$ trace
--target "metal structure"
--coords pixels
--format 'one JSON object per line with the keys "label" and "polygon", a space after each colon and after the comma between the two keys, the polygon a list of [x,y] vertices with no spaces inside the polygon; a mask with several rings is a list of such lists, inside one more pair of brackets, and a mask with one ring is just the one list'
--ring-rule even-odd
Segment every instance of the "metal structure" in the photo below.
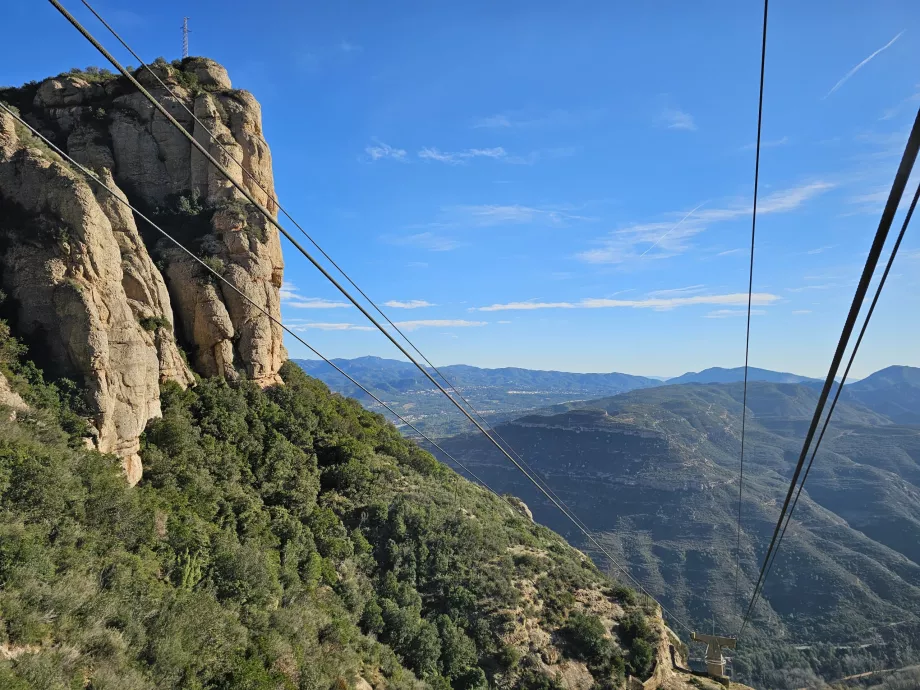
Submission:
{"label": "metal structure", "polygon": [[734,649],[736,645],[736,638],[730,637],[724,637],[715,635],[699,634],[694,631],[691,635],[691,639],[695,641],[702,642],[707,644],[706,660],[707,672],[710,676],[721,678],[725,678],[725,665],[726,661],[722,653],[722,648]]}
{"label": "metal structure", "polygon": [[183,58],[188,58],[189,54],[189,34],[188,21],[189,17],[183,17],[183,24],[182,28],[183,32]]}

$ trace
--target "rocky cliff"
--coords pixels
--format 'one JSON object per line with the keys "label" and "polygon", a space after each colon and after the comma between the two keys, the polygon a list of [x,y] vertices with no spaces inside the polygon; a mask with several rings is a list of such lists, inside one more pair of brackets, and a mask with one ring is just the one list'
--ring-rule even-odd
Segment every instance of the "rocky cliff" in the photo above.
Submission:
{"label": "rocky cliff", "polygon": [[[192,369],[203,376],[246,377],[264,386],[279,382],[278,372],[286,356],[279,327],[171,244],[4,113],[0,117],[0,280],[7,297],[4,310],[16,334],[28,341],[41,366],[51,375],[72,378],[85,387],[87,411],[95,432],[90,442],[98,449],[121,456],[130,483],[140,479],[139,436],[149,420],[160,415],[159,384],[165,381],[192,384]],[[258,305],[279,317],[283,261],[278,233],[127,80],[91,68],[0,92],[0,100],[16,107],[25,120],[81,164],[86,165],[203,258]],[[211,60],[192,58],[170,65],[160,61],[153,68],[175,95],[169,95],[145,69],[135,75],[167,108],[263,204],[274,212],[271,154],[262,134],[260,106],[250,93],[233,89],[225,69]],[[183,105],[214,133],[221,147],[196,123]]]}

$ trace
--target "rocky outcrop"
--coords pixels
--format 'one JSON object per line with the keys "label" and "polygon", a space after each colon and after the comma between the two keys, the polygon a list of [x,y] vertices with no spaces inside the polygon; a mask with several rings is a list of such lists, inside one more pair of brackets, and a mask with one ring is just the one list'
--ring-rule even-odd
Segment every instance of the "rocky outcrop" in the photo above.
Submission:
{"label": "rocky outcrop", "polygon": [[[92,416],[95,447],[121,456],[130,482],[140,478],[139,437],[148,421],[160,414],[159,384],[165,381],[192,384],[193,375],[177,343],[185,345],[198,374],[251,378],[263,386],[280,382],[278,372],[286,357],[281,330],[262,310],[279,319],[283,263],[278,231],[158,112],[125,80],[91,72],[51,78],[34,87],[0,92],[0,99],[16,102],[24,118],[82,164],[93,169],[103,181],[155,219],[241,291],[245,298],[208,274],[204,268],[171,245],[101,187],[94,185],[4,113],[0,118],[0,265],[3,287],[15,305],[14,331],[34,344],[33,354],[47,371],[83,382]],[[271,156],[262,134],[260,106],[249,93],[233,90],[225,69],[211,60],[189,59],[178,65],[157,64],[154,69],[176,94],[171,97],[145,70],[136,75],[160,102],[263,204],[274,213]],[[217,137],[216,143],[182,106],[186,106]],[[257,184],[232,159],[242,162]]]}
{"label": "rocky outcrop", "polygon": [[8,410],[8,419],[15,419],[18,412],[20,412],[28,410],[28,406],[17,392],[13,390],[6,376],[0,373],[0,405]]}

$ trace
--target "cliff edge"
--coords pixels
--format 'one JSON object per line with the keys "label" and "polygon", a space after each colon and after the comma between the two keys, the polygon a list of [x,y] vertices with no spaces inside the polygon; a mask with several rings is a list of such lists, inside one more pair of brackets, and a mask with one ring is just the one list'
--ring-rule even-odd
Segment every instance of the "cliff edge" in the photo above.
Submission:
{"label": "cliff edge", "polygon": [[[160,415],[159,384],[169,380],[186,386],[193,381],[192,370],[203,376],[244,377],[264,386],[281,382],[277,372],[286,358],[281,328],[180,251],[6,114],[0,115],[0,281],[7,296],[4,313],[50,376],[72,378],[86,390],[87,413],[93,424],[92,446],[121,456],[130,484],[140,479],[139,437],[148,421]],[[279,317],[283,263],[279,234],[127,80],[96,69],[68,73],[18,88],[0,90],[0,99],[17,108],[23,119],[75,159],[91,169],[275,317]],[[174,93],[173,97],[144,69],[135,76],[263,205],[275,211],[271,155],[262,133],[260,105],[250,93],[233,89],[225,68],[209,59],[191,58],[171,65],[159,60],[152,68]],[[220,146],[195,122],[185,107],[216,136]]]}

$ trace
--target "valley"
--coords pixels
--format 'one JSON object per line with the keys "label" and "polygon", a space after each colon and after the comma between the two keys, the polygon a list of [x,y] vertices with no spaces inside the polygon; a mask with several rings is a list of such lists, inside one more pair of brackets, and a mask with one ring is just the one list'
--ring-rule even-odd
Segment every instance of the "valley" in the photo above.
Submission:
{"label": "valley", "polygon": [[[599,538],[607,550],[681,619],[697,626],[736,631],[757,575],[817,394],[812,385],[756,382],[750,385],[742,518],[740,586],[735,593],[735,555],[742,385],[738,384],[689,384],[637,390],[610,398],[560,405],[496,425],[498,433],[512,445]],[[736,668],[742,678],[771,687],[785,687],[801,674],[817,672],[829,678],[846,675],[836,669],[872,670],[875,664],[896,659],[916,646],[920,633],[920,428],[895,424],[881,412],[915,391],[879,393],[885,379],[903,380],[905,373],[886,371],[863,385],[874,392],[863,405],[861,388],[843,392],[847,402],[839,404],[760,605],[753,618],[748,643],[737,653]],[[469,434],[442,440],[442,446],[497,490],[523,497],[539,520],[590,553],[591,545],[532,485],[480,438]],[[595,551],[591,556],[609,568],[606,557]]]}

